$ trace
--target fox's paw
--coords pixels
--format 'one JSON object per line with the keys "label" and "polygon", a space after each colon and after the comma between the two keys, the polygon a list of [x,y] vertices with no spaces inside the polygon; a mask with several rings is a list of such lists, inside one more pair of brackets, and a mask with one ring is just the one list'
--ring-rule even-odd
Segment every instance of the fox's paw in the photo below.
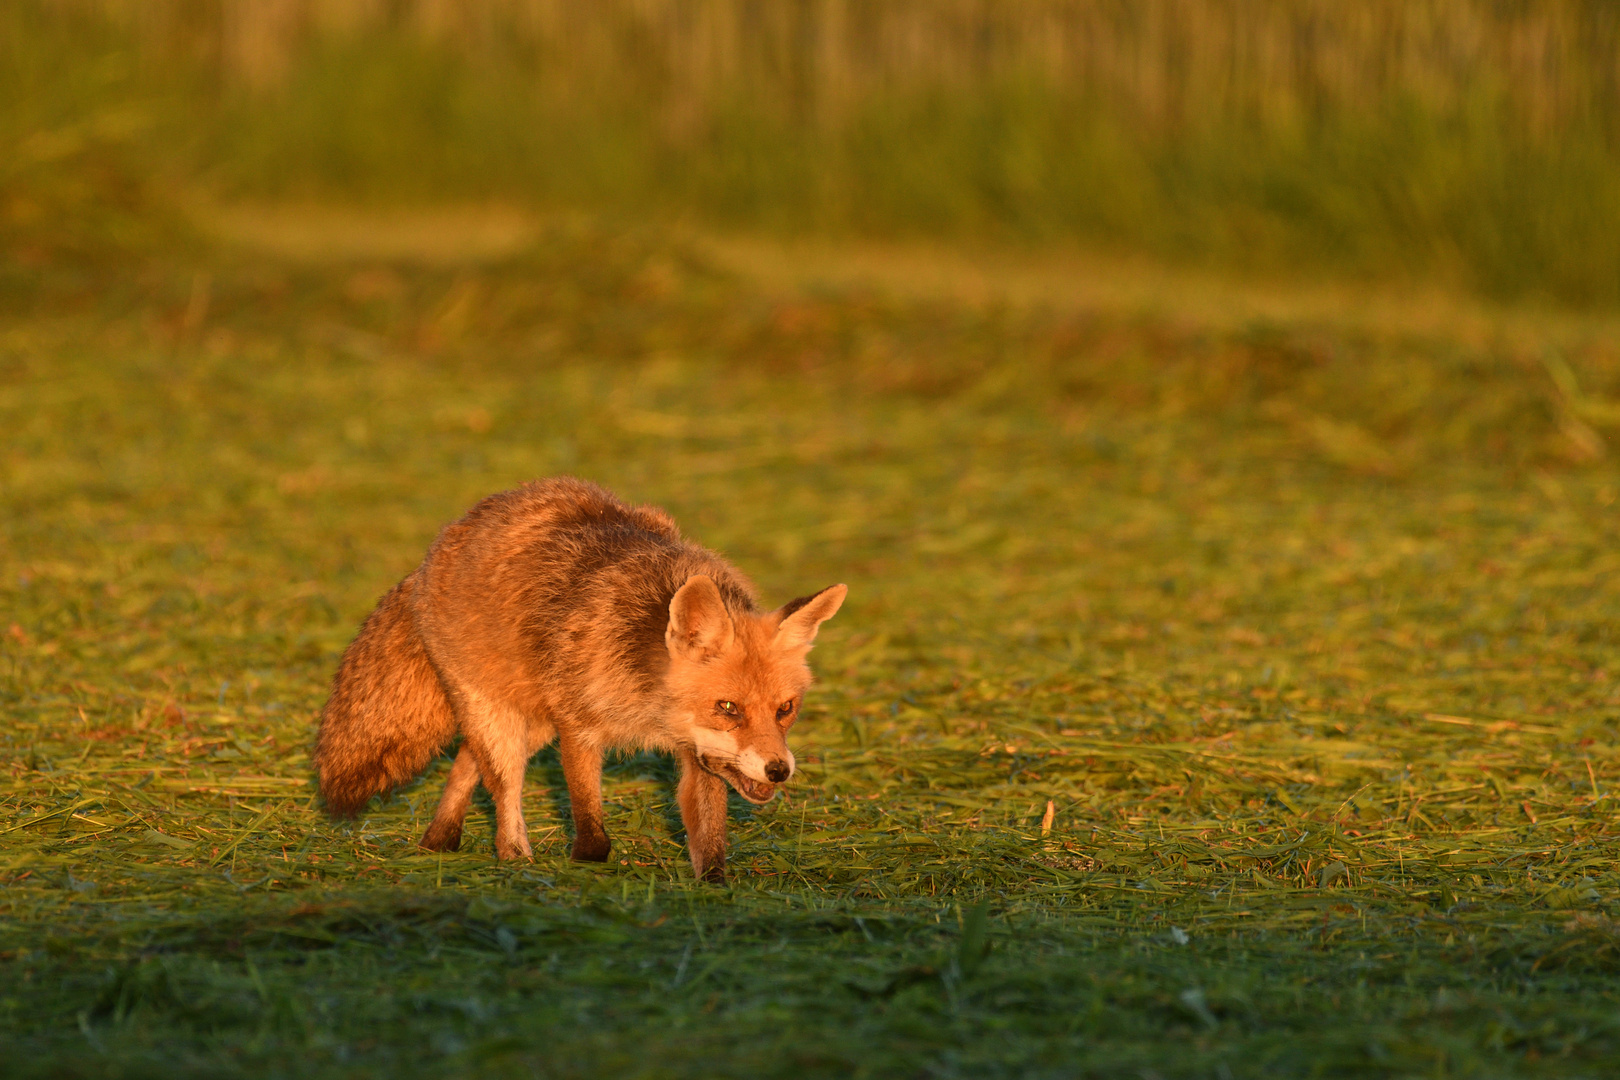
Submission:
{"label": "fox's paw", "polygon": [[701,873],[700,878],[704,883],[719,885],[724,885],[727,881],[727,875],[723,864],[717,864],[708,867]]}
{"label": "fox's paw", "polygon": [[462,832],[461,826],[443,827],[432,825],[419,842],[419,846],[425,850],[443,852],[451,852],[459,850]]}
{"label": "fox's paw", "polygon": [[571,850],[571,858],[577,861],[606,862],[611,851],[611,843],[605,834],[583,834],[576,837]]}
{"label": "fox's paw", "polygon": [[515,838],[497,838],[496,845],[497,858],[502,861],[533,858],[532,849],[526,836],[519,836]]}

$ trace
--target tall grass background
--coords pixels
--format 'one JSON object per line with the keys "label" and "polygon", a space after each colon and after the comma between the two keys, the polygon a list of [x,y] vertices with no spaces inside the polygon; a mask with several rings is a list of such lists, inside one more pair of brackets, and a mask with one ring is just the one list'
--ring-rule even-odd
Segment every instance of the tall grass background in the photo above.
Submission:
{"label": "tall grass background", "polygon": [[0,72],[9,175],[99,139],[142,176],[227,197],[414,201],[488,199],[629,214],[681,215],[725,228],[1113,247],[1235,270],[1440,279],[1484,294],[1613,307],[1620,292],[1620,7],[1590,0],[1512,3],[1489,0],[1025,0],[809,0],[763,3],[758,0],[489,0],[472,6],[436,0],[17,0],[0,17]]}

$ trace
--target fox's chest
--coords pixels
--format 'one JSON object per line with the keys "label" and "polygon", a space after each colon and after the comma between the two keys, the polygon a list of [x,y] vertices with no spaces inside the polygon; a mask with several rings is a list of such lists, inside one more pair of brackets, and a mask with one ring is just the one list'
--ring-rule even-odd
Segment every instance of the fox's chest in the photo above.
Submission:
{"label": "fox's chest", "polygon": [[618,695],[596,697],[557,711],[569,717],[565,720],[559,716],[559,727],[570,727],[587,741],[601,749],[673,751],[677,745],[668,716],[669,704],[662,695],[642,692],[633,692]]}

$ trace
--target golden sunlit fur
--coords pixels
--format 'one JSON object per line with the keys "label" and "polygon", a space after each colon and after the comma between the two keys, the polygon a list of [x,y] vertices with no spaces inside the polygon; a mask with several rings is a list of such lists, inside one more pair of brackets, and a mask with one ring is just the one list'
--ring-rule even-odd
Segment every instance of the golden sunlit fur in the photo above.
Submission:
{"label": "golden sunlit fur", "polygon": [[604,861],[611,847],[602,823],[600,779],[603,753],[612,748],[650,748],[674,754],[680,767],[678,800],[694,870],[708,880],[724,880],[727,782],[749,801],[767,802],[796,766],[785,740],[812,677],[805,660],[821,623],[837,612],[847,588],[838,584],[769,612],[758,611],[752,584],[718,555],[683,540],[672,520],[657,508],[628,506],[596,485],[561,477],[491,496],[442,531],[420,566],[383,598],[343,657],[321,720],[316,759],[322,794],[333,815],[352,816],[371,798],[413,777],[459,733],[463,739],[435,817],[420,844],[435,851],[457,848],[470,799],[480,780],[496,803],[496,852],[501,859],[531,855],[520,799],[527,759],[556,737],[575,824],[573,858]]}

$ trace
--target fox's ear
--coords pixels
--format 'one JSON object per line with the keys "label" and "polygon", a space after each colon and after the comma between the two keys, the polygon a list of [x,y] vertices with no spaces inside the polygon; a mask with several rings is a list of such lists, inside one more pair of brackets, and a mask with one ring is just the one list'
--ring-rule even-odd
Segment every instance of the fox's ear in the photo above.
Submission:
{"label": "fox's ear", "polygon": [[706,660],[723,652],[731,645],[734,637],[734,628],[718,588],[712,579],[704,575],[692,575],[675,594],[670,603],[670,618],[666,633],[666,644],[672,656],[677,656],[696,661]]}
{"label": "fox's ear", "polygon": [[792,600],[781,609],[781,619],[775,639],[776,646],[783,651],[807,650],[813,643],[820,624],[833,616],[839,609],[847,594],[847,585],[836,584],[810,596]]}

